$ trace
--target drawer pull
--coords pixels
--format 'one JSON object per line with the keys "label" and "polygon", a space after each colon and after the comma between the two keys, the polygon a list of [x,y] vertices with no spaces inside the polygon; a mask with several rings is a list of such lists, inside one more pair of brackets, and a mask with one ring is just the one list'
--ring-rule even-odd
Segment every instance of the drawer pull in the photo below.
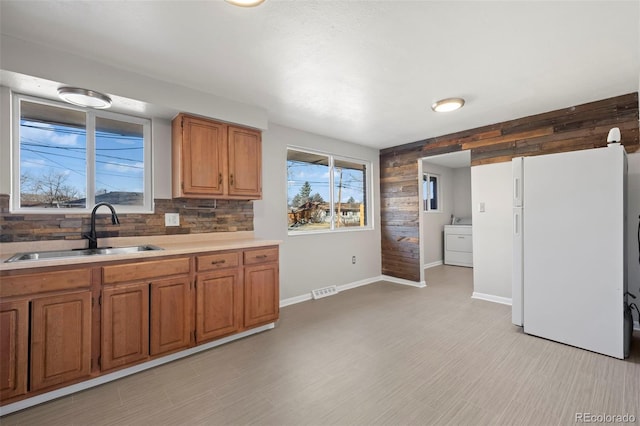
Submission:
{"label": "drawer pull", "polygon": [[463,239],[466,237],[462,236],[458,236],[459,239]]}
{"label": "drawer pull", "polygon": [[227,262],[226,261],[224,258],[223,260],[219,260],[213,261],[210,263],[213,265],[219,264],[223,264]]}
{"label": "drawer pull", "polygon": [[222,173],[219,173],[218,182],[219,185],[222,185],[223,180],[222,175]]}
{"label": "drawer pull", "polygon": [[263,259],[269,257],[266,255],[256,255],[258,256],[254,256],[258,259]]}

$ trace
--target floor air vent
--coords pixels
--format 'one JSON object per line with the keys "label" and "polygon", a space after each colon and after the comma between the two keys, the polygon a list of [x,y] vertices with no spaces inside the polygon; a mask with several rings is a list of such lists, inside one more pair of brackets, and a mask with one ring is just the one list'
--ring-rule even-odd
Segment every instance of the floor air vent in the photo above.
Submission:
{"label": "floor air vent", "polygon": [[329,296],[334,295],[338,293],[337,287],[335,285],[331,285],[333,286],[330,286],[318,289],[312,290],[313,299],[318,299]]}

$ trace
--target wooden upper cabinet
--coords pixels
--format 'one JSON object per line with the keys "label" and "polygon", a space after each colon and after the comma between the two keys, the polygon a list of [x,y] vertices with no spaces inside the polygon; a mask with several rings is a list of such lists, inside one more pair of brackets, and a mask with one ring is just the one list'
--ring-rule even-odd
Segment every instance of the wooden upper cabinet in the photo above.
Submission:
{"label": "wooden upper cabinet", "polygon": [[225,177],[227,172],[226,167],[227,148],[226,128],[224,124],[193,117],[179,115],[173,122],[173,158],[174,180],[173,187],[174,197],[204,197],[224,194],[227,183]]}
{"label": "wooden upper cabinet", "polygon": [[254,130],[231,125],[203,118],[180,114],[172,121],[172,150],[173,198],[246,199],[261,199],[261,132]]}
{"label": "wooden upper cabinet", "polygon": [[229,184],[229,195],[244,196],[248,198],[261,198],[261,133],[256,131],[239,127],[229,126],[228,128]]}
{"label": "wooden upper cabinet", "polygon": [[91,373],[91,291],[87,290],[37,298],[32,301],[31,324],[31,390],[38,390],[86,376]]}
{"label": "wooden upper cabinet", "polygon": [[0,401],[26,393],[27,389],[28,354],[29,319],[29,300],[20,300],[18,301],[4,302],[0,303]]}

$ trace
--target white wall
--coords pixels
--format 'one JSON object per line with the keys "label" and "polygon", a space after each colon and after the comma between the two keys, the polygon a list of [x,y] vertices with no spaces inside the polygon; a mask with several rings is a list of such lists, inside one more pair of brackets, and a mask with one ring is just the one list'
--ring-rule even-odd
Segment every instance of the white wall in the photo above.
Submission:
{"label": "white wall", "polygon": [[640,305],[640,265],[640,257],[638,245],[638,227],[640,212],[640,153],[628,154],[628,203],[627,226],[628,282],[628,290],[637,296],[636,303]]}
{"label": "white wall", "polygon": [[261,129],[267,128],[267,112],[263,108],[238,102],[171,83],[128,71],[53,48],[22,40],[3,34],[0,40],[0,61],[3,70],[24,74],[78,87],[82,87],[153,104],[165,106],[183,112],[188,112]]}
{"label": "white wall", "polygon": [[12,112],[10,91],[8,88],[0,86],[0,194],[11,194],[11,171],[12,167],[11,156],[11,110]]}
{"label": "white wall", "polygon": [[[244,104],[123,70],[52,48],[2,35],[0,42],[0,61],[3,70],[54,81],[74,86],[84,87],[127,98],[145,102],[152,108],[157,105],[161,111],[177,111],[188,112],[257,128],[265,129],[268,125],[266,111],[259,107]],[[159,117],[151,115],[153,119],[152,134],[153,166],[154,171],[153,194],[154,198],[171,198],[171,125],[168,117]],[[10,91],[5,87],[0,87],[0,111],[2,116],[0,124],[0,193],[9,194],[11,190],[11,158],[10,154],[11,138],[11,129],[10,122],[11,106]],[[135,115],[150,116],[145,111],[140,112],[126,111]]]}
{"label": "white wall", "polygon": [[[381,276],[381,243],[379,223],[379,150],[323,137],[275,125],[273,129],[263,133],[263,200],[254,202],[254,224],[256,237],[282,239],[280,270],[282,299],[305,294],[318,287],[347,284]],[[263,129],[268,127],[266,111],[259,107],[243,104],[119,69],[51,48],[2,35],[0,48],[2,69],[76,86],[85,87],[169,108]],[[373,230],[287,237],[286,202],[286,144],[310,148],[371,161],[374,168],[370,171],[373,178]],[[171,198],[171,141],[170,122],[167,117],[154,117],[152,131],[154,182],[154,198]],[[10,147],[10,126],[6,125],[9,115],[8,91],[4,88],[0,102],[2,113],[2,130],[0,134],[0,179],[3,193],[9,193],[10,165],[8,151]],[[358,256],[356,265],[351,264],[352,255]]]}
{"label": "white wall", "polygon": [[471,167],[462,167],[453,169],[453,215],[457,217],[472,217],[472,207],[471,202],[472,198],[471,189]]}
{"label": "white wall", "polygon": [[[476,166],[471,168],[473,235],[473,254],[474,268],[473,272],[474,292],[507,298],[511,298],[512,246],[512,166],[510,161],[504,163]],[[485,212],[480,213],[478,207],[482,201],[485,205]]]}
{"label": "white wall", "polygon": [[[263,200],[254,202],[254,219],[255,235],[260,238],[278,239],[283,241],[280,247],[281,260],[280,265],[280,300],[306,295],[313,289],[327,286],[348,284],[377,277],[381,275],[381,237],[379,223],[379,154],[377,150],[269,123],[269,130],[263,133]],[[373,168],[370,172],[373,179],[373,196],[372,205],[374,209],[373,230],[355,231],[289,236],[287,232],[287,200],[286,149],[288,145],[305,148],[371,161]],[[350,258],[357,255],[357,263],[353,265]]]}
{"label": "white wall", "polygon": [[[471,168],[472,186],[474,273],[474,292],[507,298],[511,298],[512,236],[512,189],[511,185],[512,173],[511,162],[477,166]],[[637,230],[640,213],[640,153],[628,154],[628,190],[627,231],[628,287],[631,292],[640,297],[640,271]],[[480,202],[485,202],[485,213],[480,213],[477,207]]]}
{"label": "white wall", "polygon": [[[454,210],[454,177],[453,169],[433,164],[423,160],[422,173],[432,173],[440,176],[441,204],[441,212],[425,212],[421,203],[420,207],[422,211],[423,220],[422,235],[422,241],[424,253],[424,266],[443,261],[443,237],[444,225],[451,223],[451,216]],[[423,188],[421,183],[419,190],[422,192]],[[423,196],[419,199],[424,200]]]}

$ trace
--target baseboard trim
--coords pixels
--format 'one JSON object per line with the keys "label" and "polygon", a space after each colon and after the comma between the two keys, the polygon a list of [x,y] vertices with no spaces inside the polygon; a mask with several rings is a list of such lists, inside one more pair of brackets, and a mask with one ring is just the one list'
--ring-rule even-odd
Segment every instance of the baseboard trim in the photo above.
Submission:
{"label": "baseboard trim", "polygon": [[[337,286],[339,292],[382,281],[385,281],[397,284],[406,285],[421,288],[426,287],[426,282],[417,282],[394,277],[385,275],[381,275],[379,276],[373,277]],[[310,300],[312,300],[312,294],[310,292],[305,294],[280,300],[280,308]]]}
{"label": "baseboard trim", "polygon": [[438,266],[443,265],[443,261],[441,260],[433,262],[424,265],[423,268],[423,269],[427,269]]}
{"label": "baseboard trim", "polygon": [[[378,282],[382,280],[382,276],[373,277],[337,286],[338,292],[344,291],[366,285]],[[311,292],[305,294],[281,300],[280,303],[280,308],[303,302],[313,299]]]}
{"label": "baseboard trim", "polygon": [[100,385],[158,366],[231,342],[236,340],[274,328],[276,323],[271,323],[266,325],[249,330],[211,342],[200,345],[137,365],[75,384],[0,407],[0,416],[2,416],[37,405],[49,401]]}
{"label": "baseboard trim", "polygon": [[381,276],[375,276],[377,277],[373,277],[366,279],[361,280],[346,284],[337,286],[338,290],[341,291],[347,290],[374,283],[378,282],[382,280]]}
{"label": "baseboard trim", "polygon": [[512,299],[494,295],[476,292],[473,292],[471,298],[481,300],[497,303],[511,306],[512,304]]}
{"label": "baseboard trim", "polygon": [[308,294],[304,294],[299,296],[295,296],[290,298],[280,300],[280,308],[307,301],[312,299],[312,295],[310,291]]}
{"label": "baseboard trim", "polygon": [[416,287],[421,288],[423,288],[427,286],[425,282],[424,281],[418,282],[390,276],[386,275],[382,275],[379,279],[397,284],[398,284]]}

